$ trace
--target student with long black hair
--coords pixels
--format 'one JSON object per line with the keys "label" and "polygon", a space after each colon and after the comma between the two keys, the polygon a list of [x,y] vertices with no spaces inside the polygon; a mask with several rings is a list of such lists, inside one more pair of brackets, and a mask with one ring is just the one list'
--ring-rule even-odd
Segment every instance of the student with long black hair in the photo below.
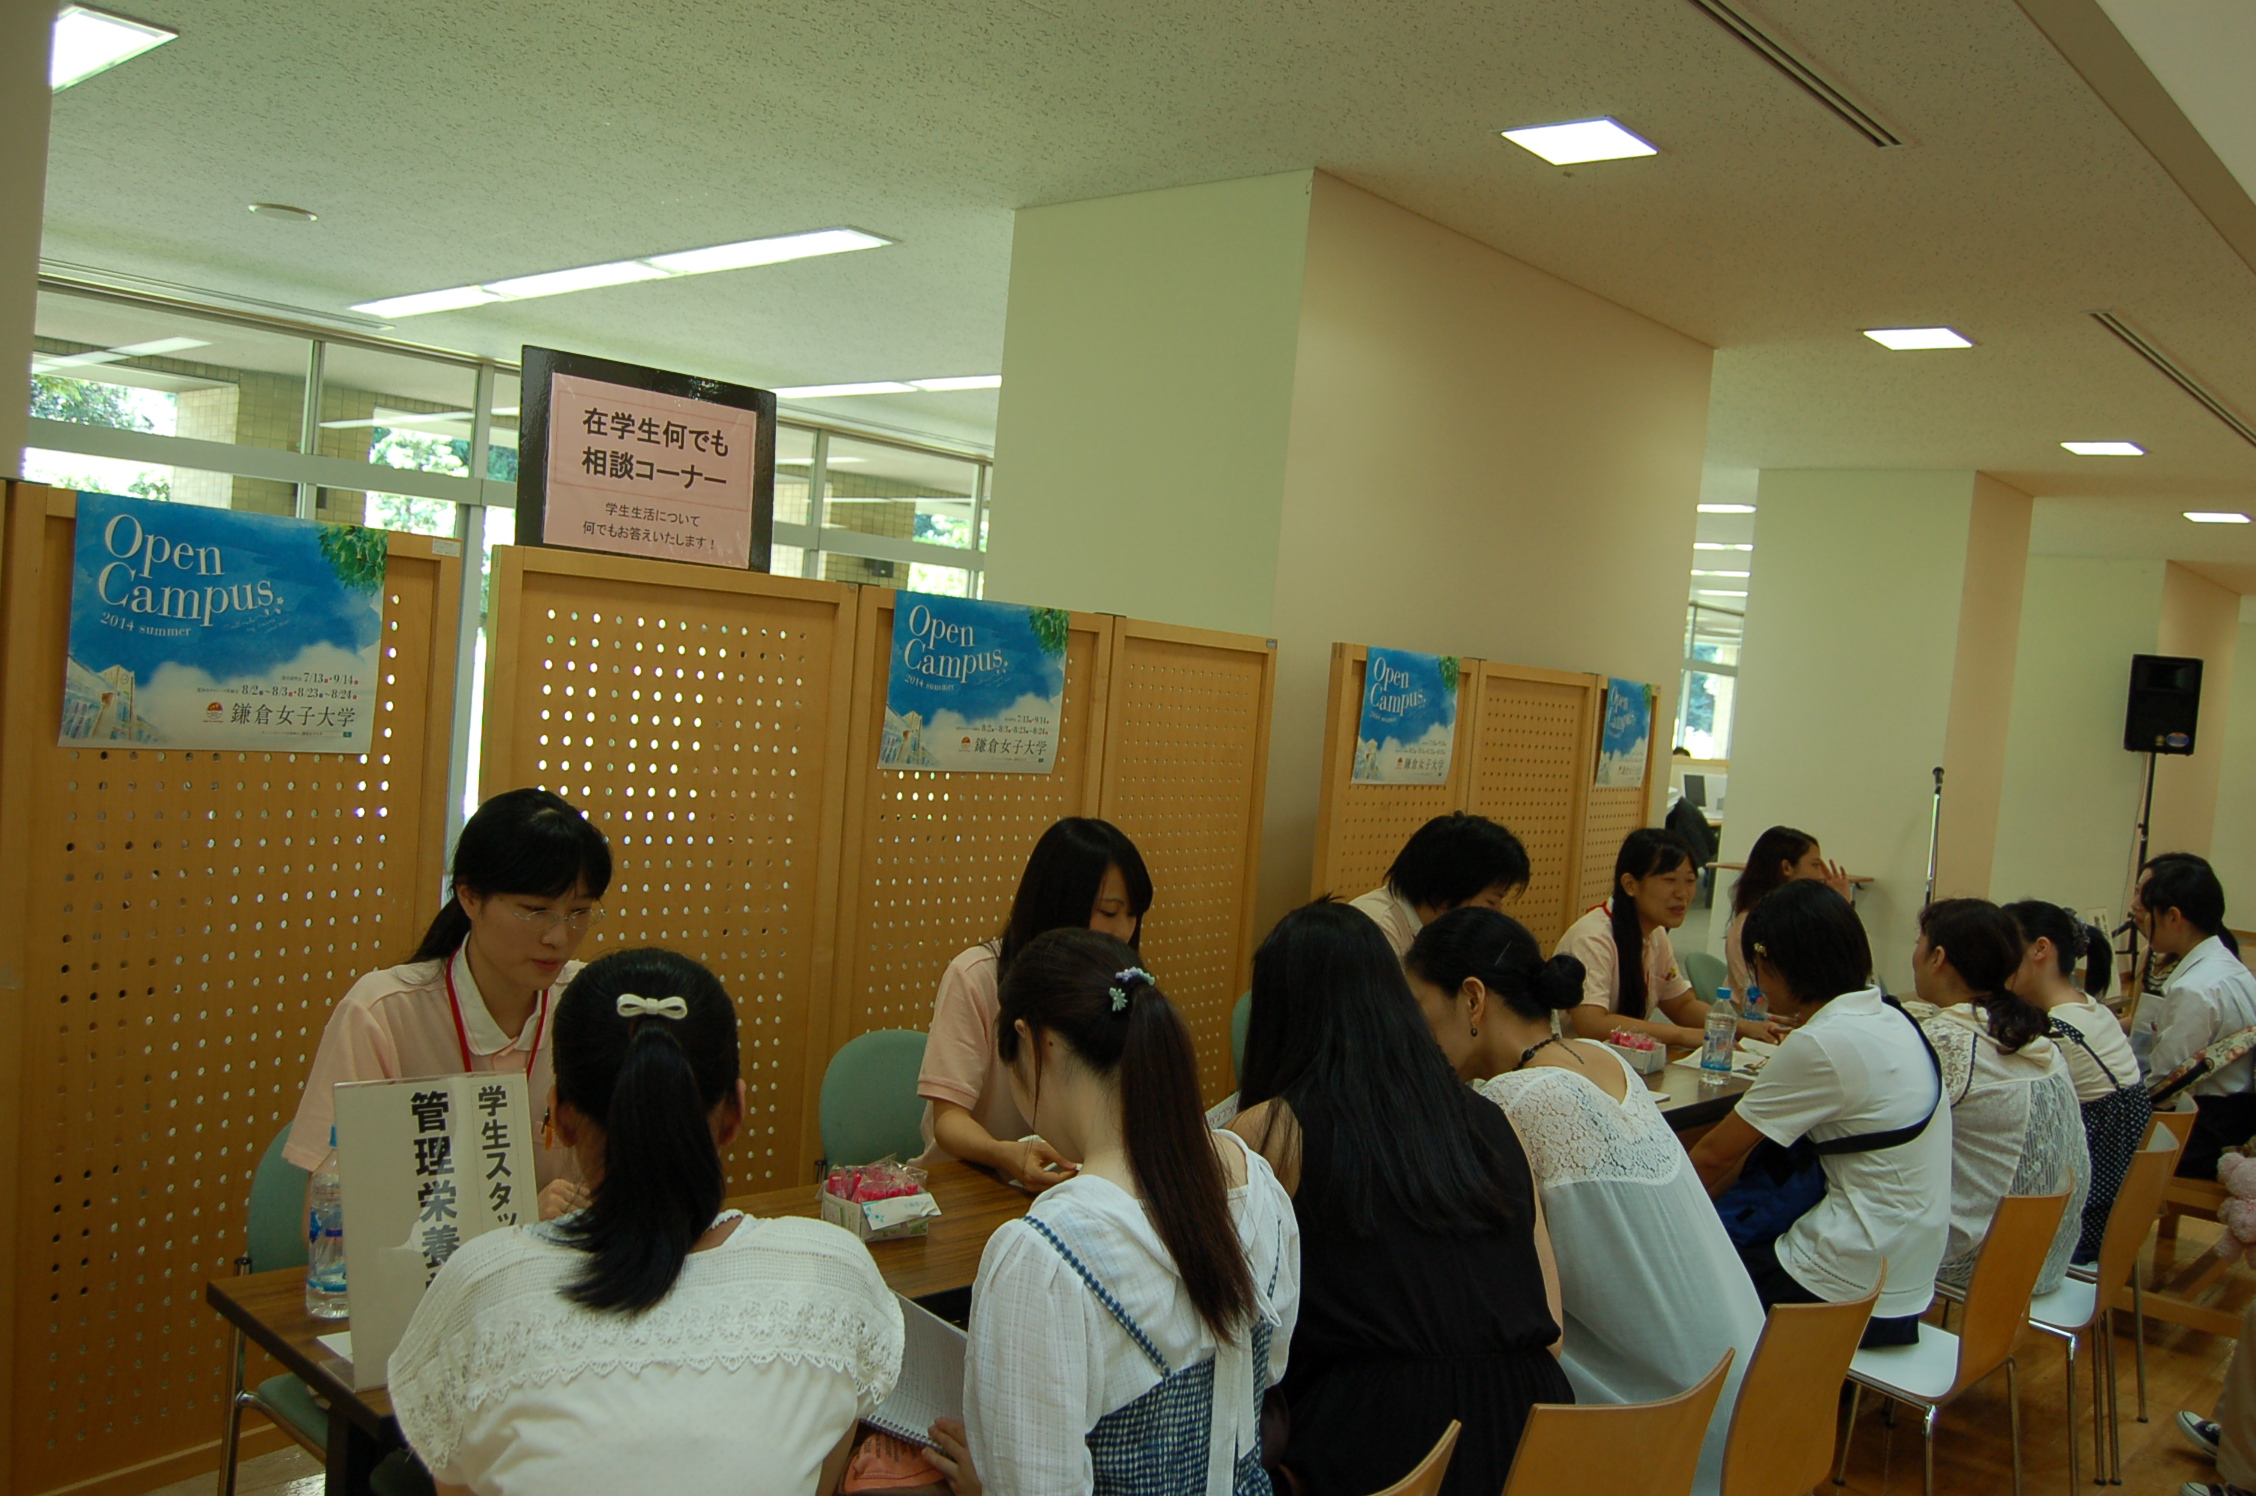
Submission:
{"label": "student with long black hair", "polygon": [[[2017,992],[2049,1017],[2051,1034],[2068,1066],[2082,1117],[2091,1170],[2079,1239],[2071,1261],[2078,1263],[2096,1261],[2111,1207],[2132,1158],[2143,1143],[2152,1114],[2151,1102],[2120,1021],[2092,993],[2106,991],[2114,966],[2105,933],[2080,923],[2069,910],[2046,901],[2025,900],[2004,906],[2026,942],[2026,955],[2016,983]],[[2086,986],[2078,989],[2070,980],[2080,955],[2088,961]]]}
{"label": "student with long black hair", "polygon": [[[1416,1465],[1453,1417],[1464,1424],[1443,1492],[1487,1496],[1503,1488],[1529,1407],[1575,1396],[1552,1351],[1559,1337],[1557,1280],[1534,1182],[1511,1121],[1463,1085],[1435,1044],[1393,952],[1375,925],[1349,906],[1322,900],[1287,914],[1256,951],[1241,1097],[1247,1106],[1230,1125],[1278,1168],[1301,1226],[1301,1307],[1285,1389],[1292,1423],[1282,1462],[1309,1496],[1357,1496],[1392,1484]],[[1424,927],[1421,941],[1442,924],[1476,913],[1462,909]]]}
{"label": "student with long black hair", "polygon": [[[1611,899],[1588,911],[1559,938],[1553,953],[1574,956],[1585,968],[1584,997],[1566,1019],[1574,1034],[1601,1040],[1616,1028],[1646,1034],[1665,1044],[1681,1047],[1701,1045],[1708,1004],[1716,994],[1695,992],[1679,966],[1669,932],[1684,923],[1699,883],[1690,852],[1677,837],[1659,828],[1642,827],[1629,832],[1617,854]],[[1783,1031],[1768,1021],[1740,1020],[1741,1035],[1775,1041]]]}
{"label": "student with long black hair", "polygon": [[[343,1082],[498,1071],[528,1073],[528,1092],[537,1105],[551,1085],[551,1014],[579,967],[573,957],[596,919],[613,870],[608,842],[579,809],[547,790],[524,788],[494,796],[468,820],[456,844],[447,901],[406,963],[362,976],[334,1008],[312,1064],[283,1156],[301,1168],[315,1168],[329,1148],[334,1117],[332,1088]],[[535,1150],[540,1212],[549,1219],[581,1200],[578,1167],[569,1149],[550,1142],[544,1131]]]}
{"label": "student with long black hair", "polygon": [[[1455,1072],[1507,1115],[1531,1165],[1556,1261],[1564,1330],[1562,1364],[1579,1402],[1640,1402],[1671,1397],[1705,1376],[1727,1349],[1736,1357],[1702,1445],[1698,1485],[1715,1486],[1743,1369],[1764,1327],[1763,1309],[1685,1150],[1641,1079],[1609,1046],[1555,1034],[1555,1016],[1581,1000],[1583,971],[1571,955],[1544,960],[1534,936],[1510,917],[1485,909],[1460,909],[1422,929],[1405,962],[1412,990]],[[1472,1488],[1487,1496],[1495,1481]]]}
{"label": "student with long black hair", "polygon": [[1847,899],[1852,895],[1848,875],[1838,864],[1827,861],[1816,838],[1795,828],[1776,824],[1760,834],[1748,852],[1744,869],[1732,888],[1732,917],[1724,934],[1728,979],[1734,993],[1743,996],[1753,982],[1741,951],[1739,937],[1747,915],[1763,897],[1789,880],[1819,880]]}
{"label": "student with long black hair", "polygon": [[1125,942],[1088,929],[1051,929],[1019,951],[1001,985],[997,1046],[1018,1108],[1079,1172],[1040,1195],[1023,1219],[1000,1226],[985,1247],[972,1294],[964,1392],[968,1444],[943,1438],[941,1466],[964,1488],[977,1479],[993,1496],[1067,1496],[1098,1491],[1270,1496],[1259,1433],[1262,1397],[1284,1369],[1299,1296],[1299,1243],[1292,1205],[1268,1164],[1233,1135],[1208,1130],[1201,1114],[1196,1059],[1186,1025]]}
{"label": "student with long black hair", "polygon": [[591,1190],[585,1207],[554,1222],[489,1233],[466,1244],[440,1269],[390,1360],[390,1397],[404,1433],[444,1491],[468,1489],[486,1496],[605,1496],[658,1483],[668,1490],[810,1496],[835,1490],[859,1419],[874,1411],[898,1377],[903,1345],[902,1313],[865,1247],[841,1228],[792,1216],[757,1221],[725,1208],[722,1152],[739,1132],[745,1110],[736,1007],[708,969],[669,950],[618,951],[588,966],[556,1001],[553,1103],[559,1137],[575,1151]]}
{"label": "student with long black hair", "polygon": [[1937,1280],[1963,1289],[2000,1198],[2009,1195],[2045,1195],[2067,1190],[2071,1196],[2034,1292],[2044,1294],[2060,1284],[2078,1242],[2092,1172],[2074,1084],[2044,1012],[2013,989],[2023,966],[2024,940],[2012,916],[1986,899],[1939,899],[1921,911],[1912,967],[1918,1000],[1904,1006],[1920,1024],[1940,1061],[1952,1120],[1953,1147],[1950,1238]]}
{"label": "student with long black hair", "polygon": [[1473,905],[1499,909],[1528,884],[1532,871],[1524,844],[1509,829],[1485,817],[1464,811],[1431,818],[1407,839],[1389,867],[1384,884],[1353,899],[1351,905],[1373,919],[1399,959],[1423,926],[1452,908]]}
{"label": "student with long black hair", "polygon": [[1067,817],[1053,824],[1037,842],[1028,860],[1001,935],[960,952],[941,977],[917,1090],[927,1103],[923,1127],[927,1161],[952,1157],[979,1164],[1037,1193],[1069,1176],[1072,1170],[1049,1143],[1039,1138],[1022,1141],[1031,1130],[1012,1095],[996,1041],[999,983],[1033,939],[1052,929],[1098,930],[1135,948],[1155,891],[1138,848],[1119,828],[1099,818]]}

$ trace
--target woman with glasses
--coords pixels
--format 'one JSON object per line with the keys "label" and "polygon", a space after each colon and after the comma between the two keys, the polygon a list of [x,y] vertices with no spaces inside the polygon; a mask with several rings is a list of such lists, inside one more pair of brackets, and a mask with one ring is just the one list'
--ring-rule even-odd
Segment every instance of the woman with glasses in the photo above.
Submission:
{"label": "woman with glasses", "polygon": [[[283,1156],[303,1169],[315,1168],[331,1146],[334,1121],[333,1088],[337,1083],[495,1071],[526,1073],[530,1098],[539,1106],[553,1087],[548,1027],[556,998],[581,967],[573,958],[595,920],[613,870],[607,841],[579,810],[551,792],[527,787],[489,799],[464,826],[455,851],[449,897],[408,962],[362,976],[333,1010],[313,1062]],[[545,1124],[535,1152],[540,1214],[548,1220],[585,1203],[578,1168],[569,1147],[553,1146]]]}

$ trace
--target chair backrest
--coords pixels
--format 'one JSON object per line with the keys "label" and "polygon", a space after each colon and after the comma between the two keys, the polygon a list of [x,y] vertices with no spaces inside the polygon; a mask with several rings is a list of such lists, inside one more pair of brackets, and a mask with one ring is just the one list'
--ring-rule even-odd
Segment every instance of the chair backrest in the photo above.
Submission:
{"label": "chair backrest", "polygon": [[1671,1398],[1643,1404],[1591,1405],[1535,1405],[1524,1427],[1504,1489],[1504,1496],[1549,1496],[1568,1491],[1605,1491],[1611,1496],[1688,1496],[1703,1441],[1717,1399],[1735,1353],[1727,1350],[1715,1368],[1696,1385]]}
{"label": "chair backrest", "polygon": [[1721,1496],[1800,1496],[1821,1487],[1834,1459],[1839,1392],[1880,1291],[1877,1285],[1871,1294],[1849,1302],[1774,1306],[1740,1383],[1723,1454]]}
{"label": "chair backrest", "polygon": [[287,1125],[269,1144],[254,1170],[248,1204],[246,1250],[253,1273],[306,1266],[308,1245],[306,1199],[309,1172],[284,1159],[282,1151],[291,1130]]}
{"label": "chair backrest", "polygon": [[825,1158],[832,1165],[866,1163],[897,1154],[904,1162],[919,1155],[924,1148],[921,1130],[924,1101],[918,1096],[917,1081],[926,1045],[926,1034],[905,1030],[876,1030],[857,1036],[835,1053],[826,1069],[820,1090],[819,1125]]}
{"label": "chair backrest", "polygon": [[2160,1211],[2164,1193],[2170,1182],[2182,1144],[2172,1130],[2160,1126],[2158,1117],[2140,1150],[2133,1156],[2111,1205],[2096,1266],[2097,1304],[2111,1306],[2129,1281],[2139,1252]]}
{"label": "chair backrest", "polygon": [[1379,1492],[1375,1496],[1437,1496],[1445,1479],[1462,1426],[1459,1420],[1452,1419],[1430,1452],[1408,1476]]}
{"label": "chair backrest", "polygon": [[1242,995],[1233,1006],[1230,1029],[1231,1052],[1233,1067],[1233,1079],[1242,1086],[1243,1060],[1250,1017],[1250,991]]}
{"label": "chair backrest", "polygon": [[1981,1246],[1969,1281],[1959,1339],[1959,1360],[1953,1393],[1987,1376],[2005,1361],[2027,1317],[2034,1287],[2054,1241],[2070,1192],[2040,1196],[2005,1196],[1999,1203]]}
{"label": "chair backrest", "polygon": [[1727,985],[1729,978],[1728,967],[1725,960],[1705,951],[1689,951],[1680,956],[1685,976],[1692,984],[1696,996],[1704,1003],[1712,1003],[1719,988]]}
{"label": "chair backrest", "polygon": [[2192,1110],[2178,1111],[2157,1109],[2153,1114],[2153,1127],[2167,1131],[2176,1140],[2178,1151],[2182,1150],[2198,1117],[2198,1112]]}

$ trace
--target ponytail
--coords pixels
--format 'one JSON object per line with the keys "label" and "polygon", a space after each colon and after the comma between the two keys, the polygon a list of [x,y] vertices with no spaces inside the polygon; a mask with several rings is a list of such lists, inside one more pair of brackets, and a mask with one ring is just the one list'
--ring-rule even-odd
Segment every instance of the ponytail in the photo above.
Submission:
{"label": "ponytail", "polygon": [[2014,1053],[2050,1031],[2050,1015],[2011,989],[2009,982],[2020,969],[2026,949],[2023,927],[2014,915],[1985,899],[1959,898],[1936,901],[1919,912],[1918,929],[1932,950],[1938,947],[1981,1006],[1990,1035],[2004,1053]]}
{"label": "ponytail", "polygon": [[2114,984],[2114,953],[2109,935],[2095,925],[2084,925],[2082,929],[2085,970],[2083,988],[2087,996],[2097,999],[2105,998]]}
{"label": "ponytail", "polygon": [[1617,854],[1610,905],[1611,930],[1617,953],[1617,1011],[1624,1016],[1641,1019],[1647,1017],[1650,1005],[1645,972],[1645,938],[1634,900],[1622,887],[1623,878],[1643,879],[1671,871],[1691,861],[1691,853],[1679,838],[1660,828],[1641,827],[1629,832]]}
{"label": "ponytail", "polygon": [[1200,1319],[1219,1337],[1231,1339],[1256,1310],[1253,1280],[1228,1204],[1226,1179],[1203,1117],[1192,1038],[1177,1011],[1123,942],[1087,929],[1060,928],[1037,935],[1020,952],[1001,982],[997,1028],[998,1055],[1008,1064],[1018,1058],[1020,1020],[1036,1034],[1055,1033],[1097,1076],[1110,1078],[1119,1088],[1124,1149],[1146,1209]]}
{"label": "ponytail", "polygon": [[740,1071],[735,1006],[709,970],[671,951],[648,949],[615,953],[588,966],[566,989],[553,1020],[555,1076],[559,1101],[602,1126],[604,1169],[585,1208],[561,1224],[571,1244],[590,1256],[567,1296],[590,1309],[636,1313],[662,1302],[676,1282],[691,1247],[712,1224],[723,1203],[725,1177],[710,1114],[733,1097]]}

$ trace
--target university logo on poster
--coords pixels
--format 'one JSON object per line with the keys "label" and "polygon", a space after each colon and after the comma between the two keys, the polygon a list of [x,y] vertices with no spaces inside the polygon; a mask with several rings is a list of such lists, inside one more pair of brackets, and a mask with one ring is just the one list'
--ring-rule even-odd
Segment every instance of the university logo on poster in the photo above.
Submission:
{"label": "university logo on poster", "polygon": [[1452,760],[1460,668],[1458,658],[1373,647],[1368,652],[1357,746],[1352,773],[1354,783],[1439,786],[1448,782]]}
{"label": "university logo on poster", "polygon": [[85,492],[78,499],[61,743],[144,744],[189,748],[367,753],[377,704],[387,537],[381,530]]}
{"label": "university logo on poster", "polygon": [[1609,677],[1607,688],[1596,787],[1634,788],[1643,786],[1651,736],[1653,689],[1646,684]]}
{"label": "university logo on poster", "polygon": [[880,765],[886,769],[1050,773],[1056,756],[1070,618],[1066,611],[905,592],[897,595]]}

